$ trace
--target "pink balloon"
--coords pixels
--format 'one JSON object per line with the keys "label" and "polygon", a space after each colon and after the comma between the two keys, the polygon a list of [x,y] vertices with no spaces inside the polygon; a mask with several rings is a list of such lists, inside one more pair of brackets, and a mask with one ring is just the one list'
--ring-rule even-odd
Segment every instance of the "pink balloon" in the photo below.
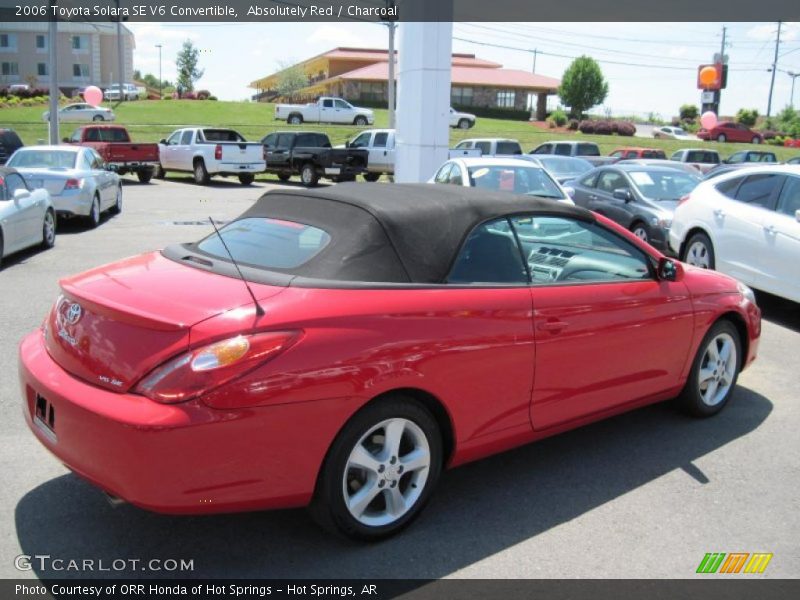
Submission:
{"label": "pink balloon", "polygon": [[715,113],[711,111],[707,111],[701,115],[700,121],[703,128],[707,130],[711,130],[716,126],[717,122],[717,117]]}
{"label": "pink balloon", "polygon": [[83,96],[85,101],[89,104],[95,106],[99,105],[103,99],[103,93],[101,89],[95,86],[90,86],[85,89]]}

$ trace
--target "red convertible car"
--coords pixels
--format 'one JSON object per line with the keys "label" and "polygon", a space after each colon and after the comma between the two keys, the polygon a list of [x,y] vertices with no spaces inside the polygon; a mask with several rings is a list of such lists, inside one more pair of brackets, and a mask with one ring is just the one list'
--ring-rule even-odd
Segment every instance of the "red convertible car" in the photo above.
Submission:
{"label": "red convertible car", "polygon": [[739,371],[755,359],[760,333],[760,312],[749,289],[724,275],[672,261],[612,222],[583,209],[546,200],[454,186],[344,184],[322,190],[270,191],[237,219],[201,240],[134,257],[61,280],[61,293],[41,328],[23,339],[20,350],[20,375],[27,423],[38,439],[69,468],[113,496],[147,509],[167,513],[208,513],[310,505],[316,518],[330,529],[371,541],[395,533],[419,514],[444,469],[650,403],[675,398],[697,417],[715,414],[730,401]]}

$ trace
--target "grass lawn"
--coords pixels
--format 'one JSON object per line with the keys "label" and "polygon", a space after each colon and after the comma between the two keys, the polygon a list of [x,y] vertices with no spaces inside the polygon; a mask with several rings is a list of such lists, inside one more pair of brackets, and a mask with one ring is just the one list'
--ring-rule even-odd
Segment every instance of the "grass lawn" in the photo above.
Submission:
{"label": "grass lawn", "polygon": [[[175,129],[185,126],[216,126],[236,129],[249,140],[258,140],[272,131],[287,129],[285,122],[273,120],[274,105],[267,103],[175,100],[126,102],[119,105],[105,104],[115,110],[117,117],[116,123],[126,125],[134,140],[154,142],[166,137]],[[740,149],[755,149],[761,147],[750,144],[720,144],[716,142],[691,142],[571,133],[554,133],[526,122],[478,118],[475,128],[468,130],[451,130],[450,140],[453,147],[460,139],[475,137],[500,137],[518,139],[526,152],[546,140],[579,138],[598,143],[604,155],[621,146],[645,146],[663,149],[668,156],[677,149],[689,147],[705,147],[717,149],[724,158]],[[0,127],[14,128],[26,144],[34,144],[47,138],[47,124],[40,119],[47,106],[0,108]],[[360,128],[352,126],[304,124],[302,129],[327,132],[334,146],[353,136]],[[769,146],[764,146],[777,154],[779,160],[785,160],[799,153],[797,149]],[[375,110],[376,120],[374,127],[387,127],[388,119],[387,110]],[[68,136],[80,124],[62,123],[60,137]]]}

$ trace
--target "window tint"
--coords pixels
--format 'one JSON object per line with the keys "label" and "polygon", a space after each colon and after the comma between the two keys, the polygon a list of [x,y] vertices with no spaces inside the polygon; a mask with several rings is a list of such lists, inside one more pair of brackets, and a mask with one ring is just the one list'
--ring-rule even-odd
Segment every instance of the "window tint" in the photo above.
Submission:
{"label": "window tint", "polygon": [[[231,253],[237,262],[268,269],[285,269],[297,267],[305,263],[327,246],[331,239],[329,234],[323,230],[315,227],[295,222],[265,218],[245,218],[232,222],[219,231]],[[196,244],[200,251],[224,260],[229,260],[228,254],[219,237],[215,233]]]}
{"label": "window tint", "polygon": [[615,189],[629,189],[629,184],[623,175],[615,171],[605,171],[600,174],[597,185],[597,189],[612,194]]}
{"label": "window tint", "polygon": [[519,248],[509,225],[508,220],[504,218],[488,222],[477,227],[468,237],[461,249],[447,280],[448,283],[474,283],[527,284],[528,277]]}
{"label": "window tint", "polygon": [[692,191],[700,181],[700,178],[676,169],[672,169],[668,172],[660,171],[629,171],[628,175],[643,196],[655,200],[677,200]]}
{"label": "window tint", "polygon": [[26,190],[28,189],[24,181],[21,176],[15,173],[11,173],[6,176],[5,182],[6,181],[7,192],[9,198],[13,198],[14,194],[17,190]]}
{"label": "window tint", "polygon": [[571,146],[568,144],[554,144],[554,154],[558,155],[569,156],[572,154],[571,150]]}
{"label": "window tint", "polygon": [[642,280],[652,278],[649,260],[645,254],[625,240],[597,224],[579,221],[564,217],[544,216],[515,217],[511,220],[522,248],[534,284],[551,284]]}
{"label": "window tint", "polygon": [[491,154],[491,143],[487,141],[480,141],[476,142],[474,147],[481,150],[482,155],[486,155]]}
{"label": "window tint", "polygon": [[333,100],[331,99],[327,99],[323,100],[323,107],[326,108],[332,108],[333,106]]}
{"label": "window tint", "polygon": [[552,154],[552,144],[543,144],[531,152],[531,154]]}
{"label": "window tint", "polygon": [[772,204],[771,199],[773,192],[778,184],[782,181],[782,176],[771,174],[761,174],[757,175],[752,175],[746,178],[739,188],[736,194],[736,199],[741,202],[766,208],[771,208]]}
{"label": "window tint", "polygon": [[350,147],[355,148],[359,148],[368,147],[369,145],[371,134],[370,132],[366,132],[359,135],[351,142]]}
{"label": "window tint", "polygon": [[267,147],[274,147],[276,143],[277,139],[277,134],[269,134],[262,139],[262,145],[266,146]]}
{"label": "window tint", "polygon": [[719,157],[716,153],[704,151],[688,151],[686,162],[695,162],[700,163],[715,164],[719,163]]}
{"label": "window tint", "polygon": [[167,145],[176,145],[178,144],[180,139],[181,133],[180,131],[173,133],[167,140]]}
{"label": "window tint", "polygon": [[504,155],[514,155],[523,154],[520,145],[516,142],[497,142],[497,154]]}
{"label": "window tint", "polygon": [[666,156],[664,152],[660,150],[644,150],[642,153],[642,158],[651,159],[666,159]]}
{"label": "window tint", "polygon": [[598,146],[592,143],[579,143],[577,146],[577,150],[576,155],[583,156],[600,156],[600,152]]}
{"label": "window tint", "polygon": [[462,169],[459,165],[453,164],[448,176],[448,183],[455,185],[463,185]]}
{"label": "window tint", "polygon": [[586,187],[594,188],[597,182],[598,174],[597,172],[591,172],[580,180],[579,181],[580,184]]}
{"label": "window tint", "polygon": [[383,148],[387,146],[388,136],[388,132],[380,132],[375,134],[374,140],[372,145],[377,148]]}
{"label": "window tint", "polygon": [[287,148],[291,147],[292,141],[295,134],[288,133],[283,134],[279,134],[277,139],[276,146],[278,148]]}
{"label": "window tint", "polygon": [[340,99],[336,99],[334,102],[335,107],[341,109],[349,109],[350,105],[344,101]]}
{"label": "window tint", "polygon": [[326,135],[318,133],[302,133],[297,135],[296,141],[295,145],[299,147],[313,147],[318,148],[323,147],[330,147],[331,145]]}
{"label": "window tint", "polygon": [[791,176],[787,176],[779,197],[777,205],[777,211],[795,218],[796,211],[800,210],[800,178]]}
{"label": "window tint", "polygon": [[185,130],[182,134],[180,142],[180,145],[191,145],[193,131],[191,130]]}
{"label": "window tint", "polygon": [[731,199],[735,199],[736,195],[736,191],[741,182],[743,181],[744,177],[737,177],[720,183],[715,186],[716,190],[723,195]]}

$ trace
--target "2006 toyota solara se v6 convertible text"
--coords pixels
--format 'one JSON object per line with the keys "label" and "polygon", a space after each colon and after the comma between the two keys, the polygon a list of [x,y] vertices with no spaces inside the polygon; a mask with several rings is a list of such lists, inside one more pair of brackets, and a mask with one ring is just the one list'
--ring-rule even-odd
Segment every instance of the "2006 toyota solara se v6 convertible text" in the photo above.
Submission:
{"label": "2006 toyota solara se v6 convertible text", "polygon": [[311,505],[313,515],[328,528],[358,539],[377,539],[397,532],[422,510],[444,469],[646,404],[677,397],[685,409],[698,416],[711,416],[728,404],[740,370],[756,358],[761,316],[749,288],[724,275],[671,260],[610,221],[586,210],[547,200],[455,186],[343,184],[325,190],[270,191],[241,216],[202,240],[135,257],[61,280],[61,294],[41,328],[24,339],[19,350],[26,419],[38,439],[69,468],[113,496],[147,509],[167,513],[205,513]]}

